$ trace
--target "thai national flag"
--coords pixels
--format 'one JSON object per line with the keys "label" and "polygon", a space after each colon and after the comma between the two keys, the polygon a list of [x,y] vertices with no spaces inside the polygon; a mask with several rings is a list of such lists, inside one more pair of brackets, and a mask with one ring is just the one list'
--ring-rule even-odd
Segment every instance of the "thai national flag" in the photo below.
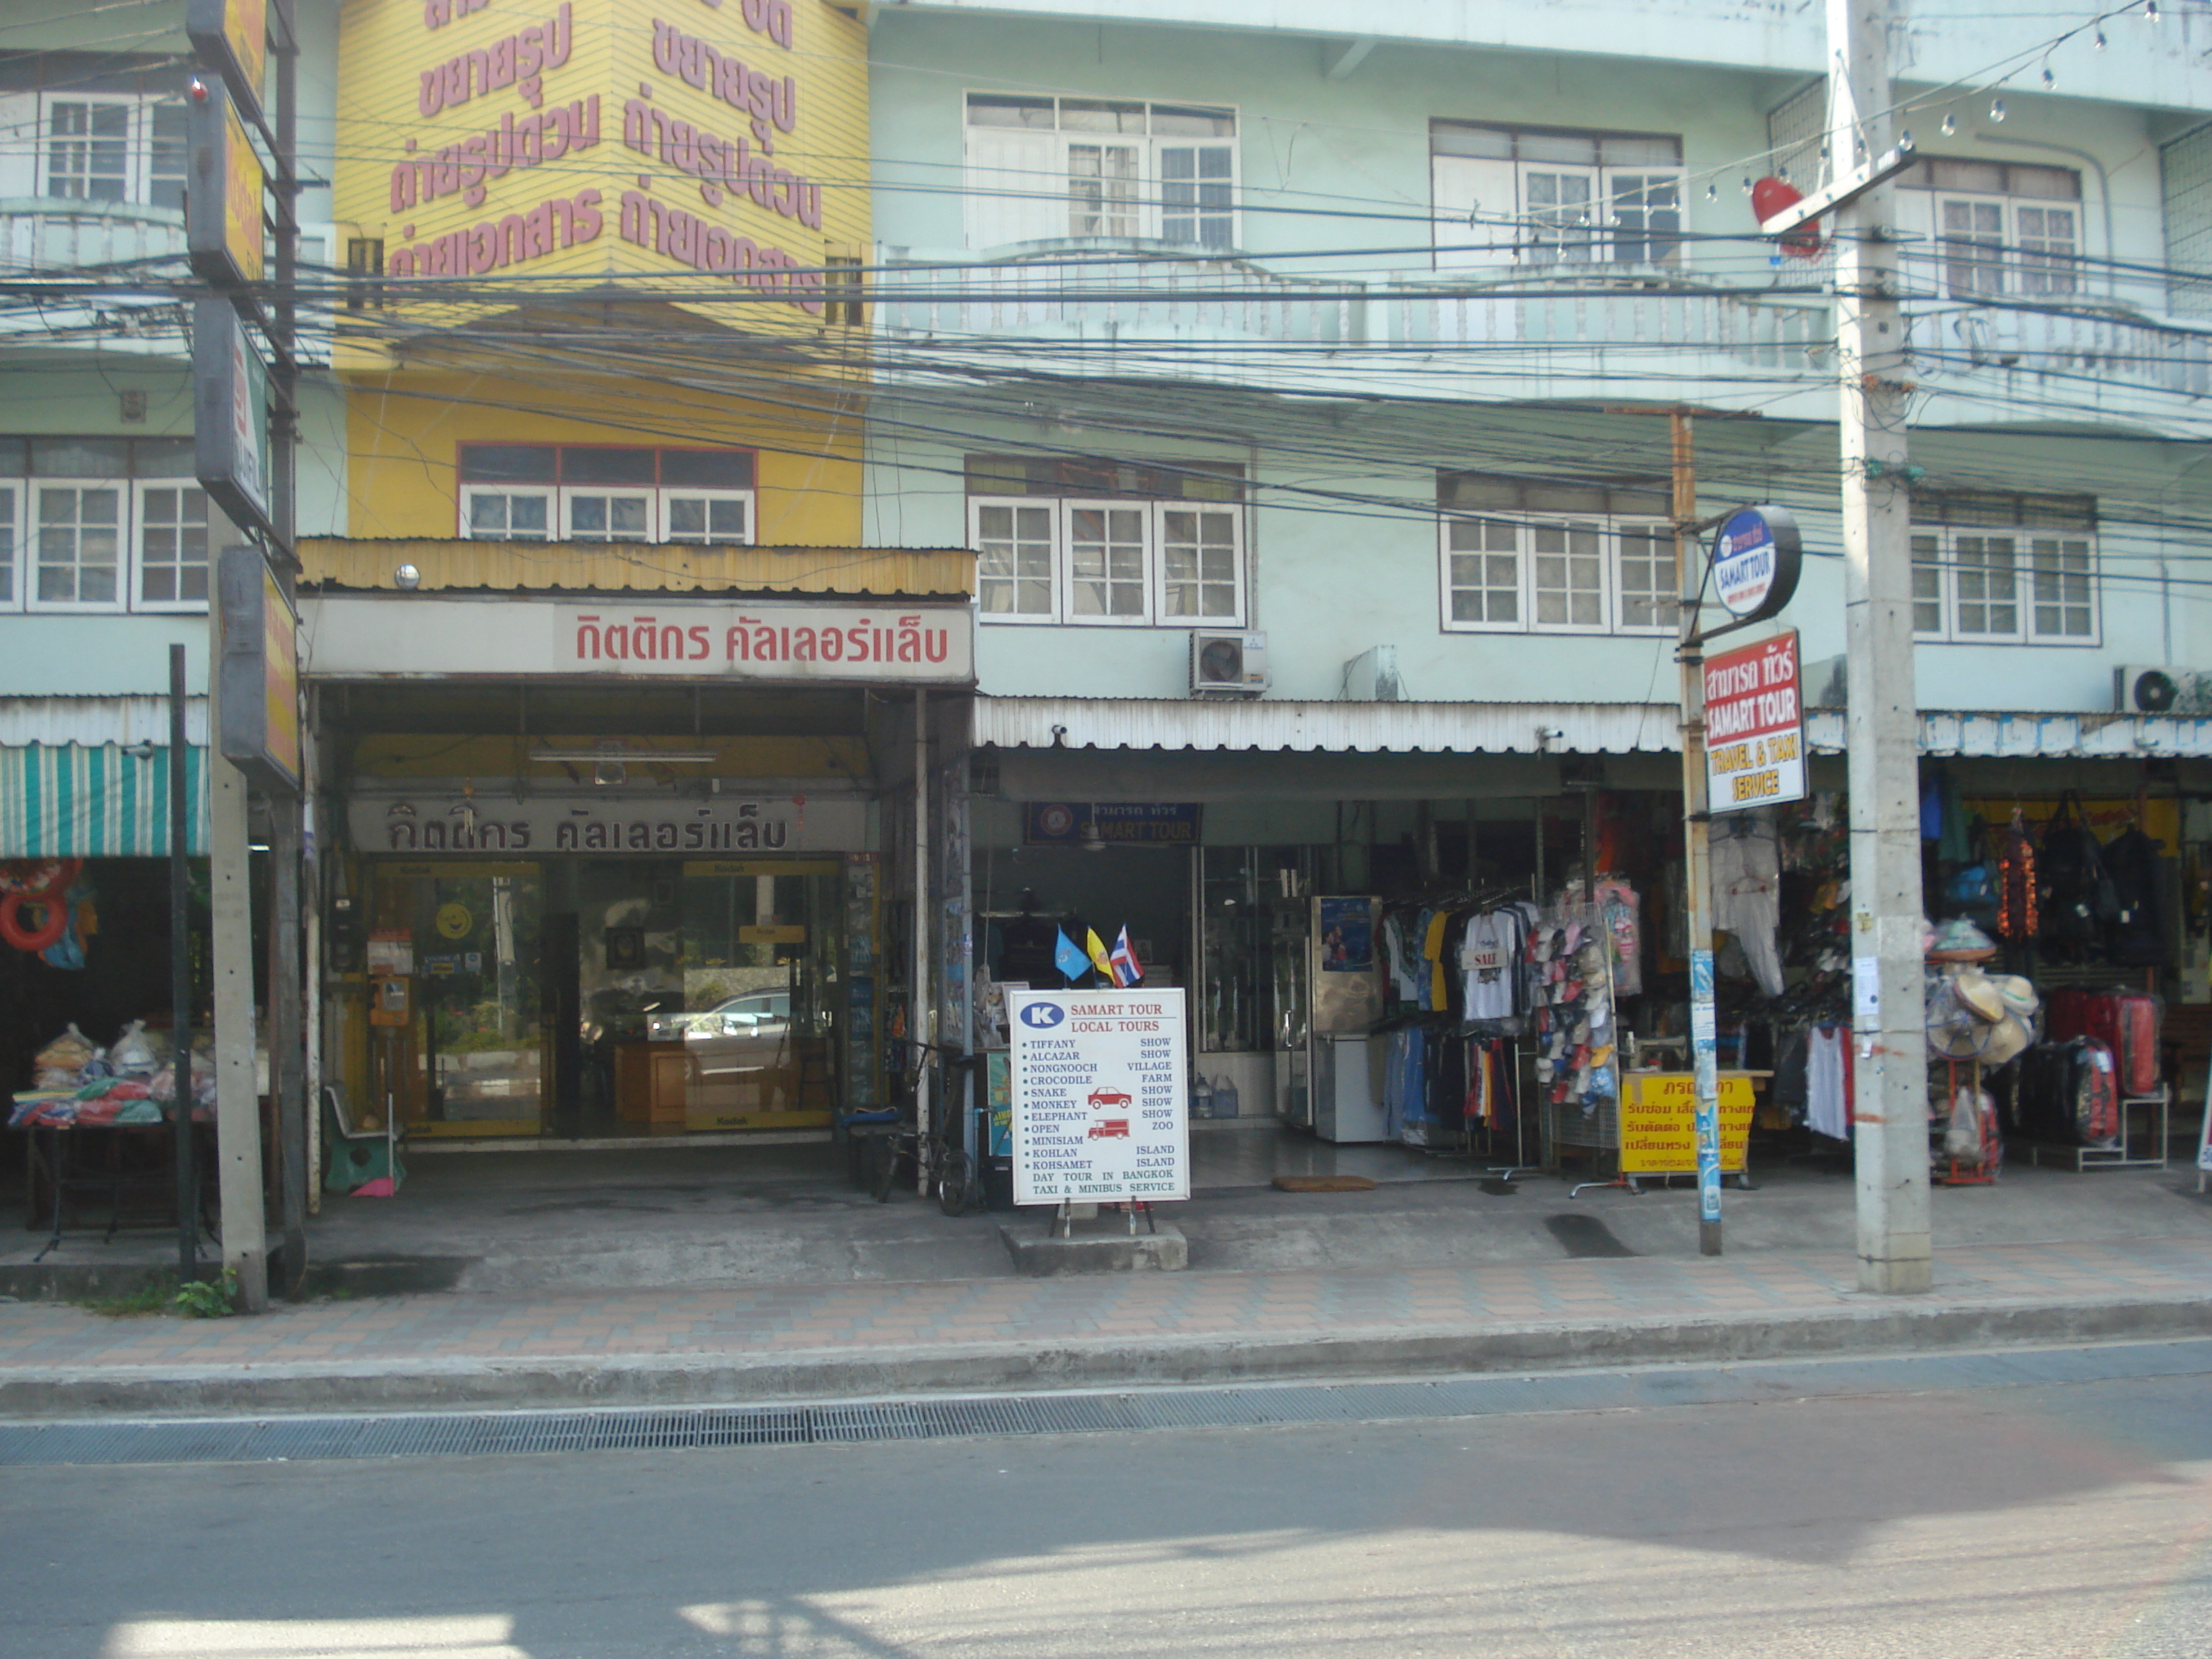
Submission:
{"label": "thai national flag", "polygon": [[1121,930],[1109,957],[1115,985],[1125,988],[1140,985],[1143,976],[1143,971],[1132,946],[1127,929],[1125,925]]}

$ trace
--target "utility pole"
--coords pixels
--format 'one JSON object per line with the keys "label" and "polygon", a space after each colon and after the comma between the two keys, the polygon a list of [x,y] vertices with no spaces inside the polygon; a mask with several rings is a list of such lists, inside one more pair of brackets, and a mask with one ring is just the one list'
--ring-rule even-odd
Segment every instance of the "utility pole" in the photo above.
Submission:
{"label": "utility pole", "polygon": [[[1910,506],[1903,477],[1908,397],[1897,295],[1893,185],[1884,181],[1856,193],[1836,210],[1834,227],[1840,383],[1841,520],[1845,565],[1855,1121],[1859,1288],[1870,1293],[1925,1292],[1932,1279],[1921,920],[1923,909],[1917,793],[1918,734],[1911,610]],[[1832,179],[1874,165],[1892,149],[1891,34],[1902,26],[1901,0],[1828,0],[1832,58],[1829,145]]]}
{"label": "utility pole", "polygon": [[1685,854],[1685,891],[1691,976],[1692,1054],[1699,1198],[1699,1249],[1703,1255],[1717,1256],[1723,1253],[1711,890],[1709,852],[1709,810],[1699,601],[1702,594],[1692,429],[1687,410],[1669,410],[1673,514],[1677,586]]}

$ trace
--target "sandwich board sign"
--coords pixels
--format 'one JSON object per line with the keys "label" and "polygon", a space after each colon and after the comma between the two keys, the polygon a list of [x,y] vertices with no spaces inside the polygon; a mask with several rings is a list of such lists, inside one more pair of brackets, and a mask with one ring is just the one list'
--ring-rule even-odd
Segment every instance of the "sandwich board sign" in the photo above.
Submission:
{"label": "sandwich board sign", "polygon": [[1184,991],[1180,988],[1106,991],[1030,991],[1007,988],[1010,1042],[1013,1195],[1017,1206],[1184,1200],[1189,1196],[1188,1057]]}

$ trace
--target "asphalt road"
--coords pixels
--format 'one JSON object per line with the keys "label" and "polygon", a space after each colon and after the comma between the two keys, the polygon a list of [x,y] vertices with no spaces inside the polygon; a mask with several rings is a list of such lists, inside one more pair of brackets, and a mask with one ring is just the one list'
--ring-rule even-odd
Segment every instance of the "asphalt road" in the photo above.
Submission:
{"label": "asphalt road", "polygon": [[518,1457],[0,1470],[0,1654],[23,1659],[629,1659],[629,1656],[746,1656],[748,1659],[1048,1659],[1103,1654],[1191,1659],[1364,1655],[1602,1659],[1627,1656],[2203,1659],[2212,1645],[2212,1377],[2195,1376],[1347,1425]]}

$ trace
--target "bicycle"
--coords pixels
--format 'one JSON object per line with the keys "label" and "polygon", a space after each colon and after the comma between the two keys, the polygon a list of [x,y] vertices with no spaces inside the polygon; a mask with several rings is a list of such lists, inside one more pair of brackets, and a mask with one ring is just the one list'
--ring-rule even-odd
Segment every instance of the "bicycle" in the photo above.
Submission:
{"label": "bicycle", "polygon": [[878,1203],[887,1203],[897,1185],[902,1165],[912,1159],[924,1192],[934,1194],[944,1214],[955,1218],[980,1206],[983,1199],[980,1169],[957,1138],[962,1117],[958,1087],[943,1086],[929,1134],[923,1136],[916,1126],[918,1088],[932,1053],[940,1057],[941,1082],[951,1086],[956,1078],[963,1082],[980,1058],[939,1046],[906,1039],[904,1045],[915,1057],[898,1068],[893,1085],[894,1103],[902,1114],[899,1127],[879,1141],[872,1194]]}

